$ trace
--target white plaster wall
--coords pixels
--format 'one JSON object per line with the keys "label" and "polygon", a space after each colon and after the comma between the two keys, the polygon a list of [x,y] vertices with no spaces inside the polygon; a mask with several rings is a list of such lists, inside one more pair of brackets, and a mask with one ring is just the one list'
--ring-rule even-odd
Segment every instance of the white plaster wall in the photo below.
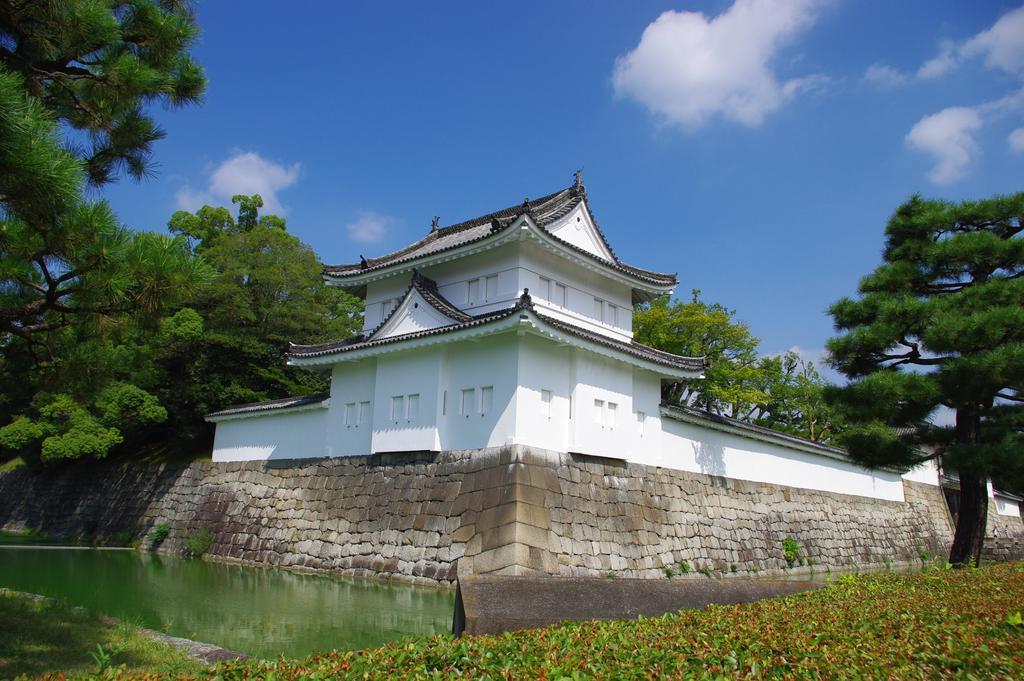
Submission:
{"label": "white plaster wall", "polygon": [[928,484],[936,486],[940,485],[938,466],[934,460],[930,460],[924,462],[918,466],[903,474],[903,479],[913,482]]}
{"label": "white plaster wall", "polygon": [[[363,331],[367,332],[377,327],[400,300],[408,288],[411,282],[411,273],[404,273],[376,281],[370,282],[367,287],[364,309],[364,318]],[[382,307],[381,303],[385,301],[391,301],[386,307]]]}
{"label": "white plaster wall", "polygon": [[[377,361],[374,357],[360,361],[339,363],[333,367],[331,385],[331,399],[326,421],[326,452],[330,456],[364,455],[370,452],[373,427],[373,416],[379,409],[375,394],[376,372]],[[347,404],[354,404],[357,414],[362,402],[370,402],[370,415],[356,424],[345,424],[345,408]]]}
{"label": "white plaster wall", "polygon": [[784,445],[764,442],[698,425],[667,418],[662,420],[663,432],[661,454],[648,460],[639,462],[737,479],[897,501],[904,501],[902,476],[897,473],[867,470],[847,462],[789,448]]}
{"label": "white plaster wall", "polygon": [[[583,268],[569,265],[564,259],[546,251],[530,242],[523,250],[520,258],[519,289],[529,288],[535,304],[542,312],[600,333],[627,340],[632,338],[632,289],[627,285],[621,284]],[[567,301],[564,307],[553,304],[547,298],[540,281],[542,276],[567,285]],[[617,307],[615,324],[611,325],[595,318],[594,300],[595,296]]]}
{"label": "white plaster wall", "polygon": [[1017,500],[1004,497],[1000,495],[995,495],[994,497],[997,513],[1000,515],[1015,517],[1020,517],[1021,515],[1020,506]]}
{"label": "white plaster wall", "polygon": [[[437,282],[440,293],[453,304],[469,314],[476,315],[507,308],[514,304],[521,294],[517,276],[519,244],[513,242],[479,254],[424,269],[423,274]],[[487,292],[485,279],[489,276],[498,276],[497,289],[491,296]],[[468,296],[469,281],[480,279],[477,296],[471,301]]]}
{"label": "white plaster wall", "polygon": [[[455,450],[497,446],[513,442],[516,429],[515,399],[518,376],[518,337],[512,333],[484,337],[478,340],[448,344],[439,383],[440,390],[439,401],[445,404],[444,414],[439,417],[439,435],[442,450]],[[468,414],[459,414],[461,390],[474,389],[477,408]],[[485,413],[480,413],[479,406],[482,387],[493,388],[491,408]]]}
{"label": "white plaster wall", "polygon": [[[533,241],[520,242],[515,241],[482,253],[422,269],[422,274],[437,282],[440,294],[465,312],[475,315],[508,308],[516,302],[524,289],[529,288],[535,305],[546,314],[622,340],[632,339],[632,291],[630,287],[573,264],[545,250]],[[404,273],[368,284],[363,329],[369,331],[377,327],[393,306],[382,308],[381,301],[394,301],[406,293],[412,274]],[[551,302],[541,282],[542,277],[566,285],[566,305]],[[595,318],[595,296],[616,307],[615,324]],[[480,279],[479,294],[471,301],[468,296],[468,281]],[[497,290],[488,295],[485,278],[497,275]]]}
{"label": "white plaster wall", "polygon": [[[573,386],[572,353],[569,348],[528,334],[520,339],[518,351],[518,387],[516,399],[515,443],[558,451],[571,451],[570,428],[571,424],[570,401]],[[544,404],[543,395],[544,390],[551,392],[550,403]]]}
{"label": "white plaster wall", "polygon": [[221,421],[216,424],[212,460],[216,462],[305,458],[325,457],[325,432],[328,409],[318,409],[273,413]]}
{"label": "white plaster wall", "polygon": [[[643,456],[637,445],[632,393],[633,389],[633,368],[629,365],[602,357],[575,348],[572,352],[575,372],[574,402],[572,428],[572,451],[589,454],[617,458]],[[610,401],[616,404],[614,423],[608,423],[607,405]],[[594,400],[600,400],[605,403],[604,410],[598,410]]]}
{"label": "white plaster wall", "polygon": [[596,228],[582,201],[577,207],[559,221],[546,227],[550,232],[562,240],[567,242],[606,260],[611,261],[612,257],[602,242]]}
{"label": "white plaster wall", "polygon": [[[372,452],[435,450],[440,449],[437,426],[437,388],[441,379],[441,348],[434,347],[421,350],[389,354],[378,357],[374,393],[373,431],[371,447]],[[410,418],[404,414],[392,419],[391,409],[392,397],[403,396],[404,407],[408,405],[408,395],[418,395],[418,407],[416,417]]]}

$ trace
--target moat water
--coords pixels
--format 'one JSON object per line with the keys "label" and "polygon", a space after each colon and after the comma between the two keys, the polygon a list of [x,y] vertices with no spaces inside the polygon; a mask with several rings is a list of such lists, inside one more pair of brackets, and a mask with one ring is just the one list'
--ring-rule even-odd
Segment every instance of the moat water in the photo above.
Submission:
{"label": "moat water", "polygon": [[0,548],[0,587],[49,596],[145,627],[261,657],[302,656],[315,652],[364,648],[403,638],[450,631],[455,592],[446,589],[305,575],[278,569],[243,566],[164,556],[135,551],[58,548]]}

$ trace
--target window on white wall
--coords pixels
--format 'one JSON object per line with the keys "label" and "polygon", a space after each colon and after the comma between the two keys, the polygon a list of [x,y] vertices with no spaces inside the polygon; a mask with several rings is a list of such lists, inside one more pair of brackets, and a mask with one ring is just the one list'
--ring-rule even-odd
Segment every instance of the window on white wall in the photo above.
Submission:
{"label": "window on white wall", "polygon": [[346,403],[344,409],[344,425],[348,427],[349,426],[357,425],[356,418],[356,403]]}
{"label": "window on white wall", "polygon": [[493,386],[485,386],[480,388],[480,411],[481,415],[489,413],[493,406]]}
{"label": "window on white wall", "polygon": [[594,399],[594,419],[597,424],[602,424],[604,420],[604,415],[605,401],[598,399]]}
{"label": "window on white wall", "polygon": [[605,307],[605,311],[604,322],[608,324],[613,326],[617,325],[617,306],[608,303]]}
{"label": "window on white wall", "polygon": [[594,297],[594,318],[598,321],[603,320],[604,316],[604,302],[602,299]]}
{"label": "window on white wall", "polygon": [[616,424],[617,404],[612,402],[606,402],[606,415],[605,424],[610,428],[614,428]]}
{"label": "window on white wall", "polygon": [[470,303],[477,302],[480,298],[480,279],[476,278],[468,281],[468,300]]}
{"label": "window on white wall", "polygon": [[391,406],[390,419],[396,422],[405,417],[405,396],[393,396],[391,399]]}
{"label": "window on white wall", "polygon": [[468,417],[472,413],[476,411],[476,392],[475,388],[468,388],[461,391],[460,404],[460,409],[459,413]]}
{"label": "window on white wall", "polygon": [[563,308],[567,306],[567,289],[566,285],[559,283],[555,283],[554,297],[552,303]]}
{"label": "window on white wall", "polygon": [[407,405],[406,418],[410,420],[418,419],[419,401],[419,394],[411,394],[407,396]]}
{"label": "window on white wall", "polygon": [[359,408],[357,424],[358,425],[370,422],[371,416],[371,403],[368,401],[359,402]]}
{"label": "window on white wall", "polygon": [[485,278],[485,294],[486,300],[493,300],[497,298],[498,286],[498,275],[492,275]]}
{"label": "window on white wall", "polygon": [[637,411],[636,414],[638,432],[641,437],[645,434],[646,416],[645,412]]}
{"label": "window on white wall", "polygon": [[543,277],[539,277],[539,289],[538,294],[543,300],[552,301],[552,282],[549,278]]}
{"label": "window on white wall", "polygon": [[552,414],[552,409],[551,407],[553,394],[551,390],[541,389],[541,415],[550,419]]}

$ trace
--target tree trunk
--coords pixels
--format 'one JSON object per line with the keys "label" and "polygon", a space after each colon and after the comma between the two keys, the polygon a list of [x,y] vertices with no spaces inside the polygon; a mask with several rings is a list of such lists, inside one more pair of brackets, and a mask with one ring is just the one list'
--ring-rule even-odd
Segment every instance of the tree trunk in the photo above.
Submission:
{"label": "tree trunk", "polygon": [[984,478],[976,475],[960,472],[960,503],[953,543],[950,551],[949,562],[955,566],[967,566],[973,559],[976,563],[981,551],[986,526],[988,505],[987,482]]}
{"label": "tree trunk", "polygon": [[[960,502],[954,538],[950,551],[949,563],[960,568],[966,566],[973,560],[976,567],[979,562],[986,528],[988,504],[987,477],[971,470],[958,470],[960,485]],[[977,443],[980,437],[980,411],[976,405],[958,408],[956,412],[955,437],[958,444],[969,445]]]}

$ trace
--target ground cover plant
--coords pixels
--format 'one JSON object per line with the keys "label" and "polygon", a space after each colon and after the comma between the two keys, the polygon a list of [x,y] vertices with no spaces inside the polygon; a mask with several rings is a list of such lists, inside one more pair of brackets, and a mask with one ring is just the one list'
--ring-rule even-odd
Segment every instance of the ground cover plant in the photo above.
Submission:
{"label": "ground cover plant", "polygon": [[199,673],[201,665],[177,650],[144,636],[136,627],[127,623],[109,623],[81,609],[76,609],[55,600],[35,600],[7,592],[0,592],[0,679],[40,675],[50,673],[75,677],[92,675],[118,667],[125,673],[182,675]]}
{"label": "ground cover plant", "polygon": [[1024,563],[1005,563],[978,569],[934,570],[917,574],[882,574],[843,577],[821,590],[739,606],[718,607],[641,620],[567,624],[497,636],[453,638],[446,636],[419,639],[368,650],[315,655],[303,660],[248,661],[223,665],[211,674],[226,681],[253,679],[403,678],[544,679],[575,678],[638,679],[661,678],[744,678],[849,679],[1024,678]]}

